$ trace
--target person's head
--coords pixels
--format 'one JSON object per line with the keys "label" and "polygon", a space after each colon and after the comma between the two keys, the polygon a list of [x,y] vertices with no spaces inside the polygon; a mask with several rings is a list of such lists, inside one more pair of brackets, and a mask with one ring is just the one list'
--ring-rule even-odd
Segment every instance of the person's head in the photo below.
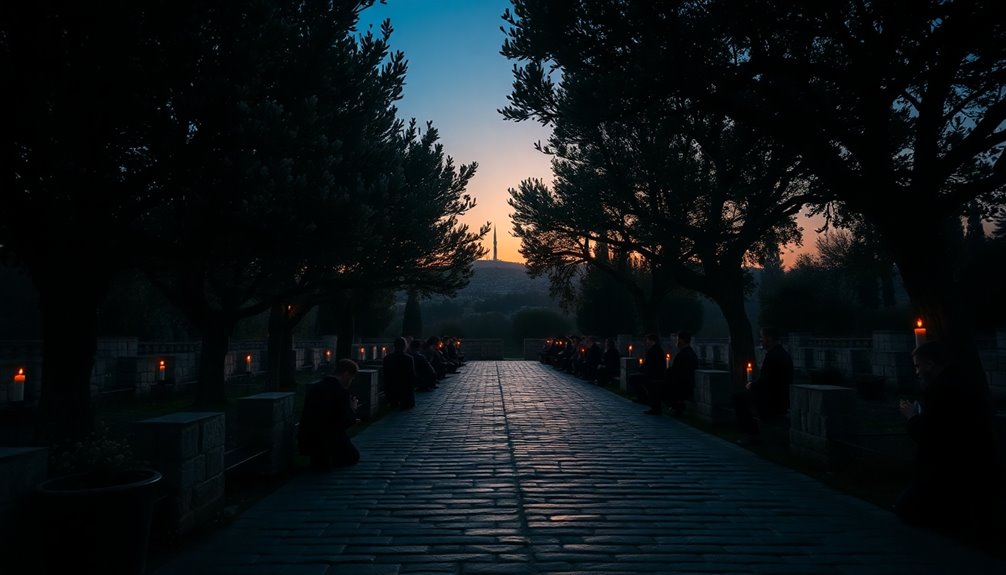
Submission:
{"label": "person's head", "polygon": [[423,344],[422,340],[417,339],[413,339],[409,346],[411,352],[418,353],[422,350]]}
{"label": "person's head", "polygon": [[605,342],[607,348],[615,348],[616,344],[615,340],[612,338],[607,338]]}
{"label": "person's head", "polygon": [[406,339],[403,337],[396,337],[393,343],[394,351],[403,351],[406,349],[407,343]]}
{"label": "person's head", "polygon": [[691,332],[686,331],[679,331],[677,334],[677,347],[681,347],[685,346],[690,345],[692,338]]}
{"label": "person's head", "polygon": [[359,371],[357,363],[352,360],[347,358],[344,358],[337,361],[334,372],[334,376],[347,388]]}
{"label": "person's head", "polygon": [[915,349],[912,354],[913,362],[914,366],[919,378],[924,386],[930,383],[953,361],[952,353],[948,346],[941,342],[937,341],[930,341],[922,344]]}
{"label": "person's head", "polygon": [[761,347],[766,350],[769,349],[778,343],[781,337],[781,334],[779,330],[773,327],[762,327],[760,331],[760,339]]}

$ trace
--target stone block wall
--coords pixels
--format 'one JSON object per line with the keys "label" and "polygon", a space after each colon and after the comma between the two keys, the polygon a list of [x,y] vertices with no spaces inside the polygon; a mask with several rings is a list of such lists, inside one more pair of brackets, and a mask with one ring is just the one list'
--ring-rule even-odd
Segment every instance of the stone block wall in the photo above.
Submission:
{"label": "stone block wall", "polygon": [[827,385],[813,385],[795,384],[790,388],[790,421],[789,440],[791,452],[824,463],[831,461],[842,454],[842,447],[840,442],[849,440],[858,432],[857,399],[856,391],[852,388]]}
{"label": "stone block wall", "polygon": [[696,415],[701,419],[709,423],[724,423],[732,421],[733,415],[732,397],[734,392],[730,378],[730,373],[725,370],[697,370],[695,374],[695,385],[692,403]]}
{"label": "stone block wall", "polygon": [[300,414],[294,414],[295,402],[295,394],[291,392],[266,392],[238,399],[237,412],[238,445],[270,449],[269,456],[256,471],[271,475],[279,474],[289,469],[293,463],[295,451],[295,438],[297,418]]}
{"label": "stone block wall", "polygon": [[224,489],[225,414],[218,412],[179,412],[134,423],[134,446],[137,456],[149,462],[151,466],[163,474],[164,497],[155,521],[157,531],[165,530],[171,534],[184,534],[218,514],[223,509]]}

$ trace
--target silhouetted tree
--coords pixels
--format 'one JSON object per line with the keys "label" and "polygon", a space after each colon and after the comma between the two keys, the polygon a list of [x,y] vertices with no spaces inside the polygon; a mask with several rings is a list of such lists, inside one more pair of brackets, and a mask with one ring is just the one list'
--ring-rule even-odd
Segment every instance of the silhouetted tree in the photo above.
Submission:
{"label": "silhouetted tree", "polygon": [[1006,169],[1004,154],[1006,107],[1003,102],[1001,73],[1006,63],[1006,30],[996,2],[928,0],[912,3],[910,10],[900,3],[869,1],[807,2],[763,0],[741,3],[720,0],[708,2],[653,3],[652,21],[667,23],[670,29],[665,65],[667,80],[682,88],[701,110],[726,114],[796,149],[837,201],[872,225],[897,265],[914,308],[923,315],[933,337],[953,343],[976,372],[980,371],[972,324],[975,315],[960,283],[959,220],[970,202],[1001,205]]}
{"label": "silhouetted tree", "polygon": [[39,298],[44,349],[37,440],[44,445],[86,435],[94,427],[90,382],[96,346],[98,312],[113,279],[120,271],[144,264],[153,251],[141,219],[173,194],[163,176],[163,142],[177,132],[171,104],[178,77],[174,63],[189,56],[186,44],[177,38],[188,26],[189,10],[177,4],[112,1],[98,4],[15,2],[0,3],[0,65],[4,78],[4,101],[0,112],[0,257],[30,274]]}
{"label": "silhouetted tree", "polygon": [[[555,183],[552,189],[530,179],[511,192],[515,234],[522,239],[521,249],[530,267],[555,270],[590,259],[587,243],[600,240],[623,252],[641,255],[652,276],[701,293],[717,303],[727,320],[735,353],[735,378],[739,384],[744,373],[736,357],[752,357],[754,341],[744,302],[752,283],[744,267],[758,261],[765,250],[800,238],[793,218],[814,191],[795,154],[761,133],[740,125],[722,114],[700,113],[678,87],[665,80],[670,27],[660,23],[658,3],[604,1],[591,4],[589,9],[576,2],[558,4],[544,1],[514,1],[514,11],[503,16],[510,26],[501,53],[517,61],[510,104],[500,112],[513,121],[533,119],[554,128],[547,145],[538,148],[553,156]],[[640,315],[644,322],[657,317],[655,307]]]}

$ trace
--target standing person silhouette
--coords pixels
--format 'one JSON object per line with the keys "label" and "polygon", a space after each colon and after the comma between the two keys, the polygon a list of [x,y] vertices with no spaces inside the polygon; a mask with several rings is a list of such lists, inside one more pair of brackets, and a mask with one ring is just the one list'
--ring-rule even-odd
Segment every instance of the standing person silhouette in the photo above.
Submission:
{"label": "standing person silhouette", "polygon": [[699,364],[698,356],[691,346],[692,335],[687,331],[678,331],[676,344],[677,352],[673,358],[668,373],[668,402],[674,415],[679,415],[684,412],[687,400],[692,399],[694,390],[695,378],[695,372],[698,368]]}
{"label": "standing person silhouette", "polygon": [[789,406],[789,392],[794,378],[794,368],[792,358],[780,342],[781,333],[773,327],[763,327],[760,331],[761,346],[766,352],[760,369],[758,378],[746,384],[745,390],[737,393],[732,398],[737,422],[740,430],[747,436],[737,441],[741,444],[752,445],[760,442],[760,431],[758,422],[755,418],[755,413],[762,419],[778,418],[784,416]]}
{"label": "standing person silhouette", "polygon": [[922,401],[901,400],[898,407],[907,424],[907,431],[918,445],[912,480],[899,497],[894,509],[899,518],[906,523],[986,534],[1003,527],[1004,502],[1003,471],[998,455],[992,428],[992,407],[989,389],[986,381],[967,376],[957,363],[949,346],[941,341],[925,342],[913,351],[913,361],[922,386]]}

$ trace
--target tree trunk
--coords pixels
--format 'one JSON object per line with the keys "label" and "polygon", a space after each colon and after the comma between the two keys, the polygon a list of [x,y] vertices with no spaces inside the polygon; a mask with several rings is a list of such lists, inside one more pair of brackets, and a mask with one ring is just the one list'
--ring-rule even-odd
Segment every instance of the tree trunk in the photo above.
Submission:
{"label": "tree trunk", "polygon": [[71,439],[79,439],[93,430],[94,418],[90,379],[94,364],[97,342],[97,312],[107,290],[107,274],[91,269],[82,270],[67,261],[61,261],[59,270],[46,266],[41,270],[33,270],[33,280],[39,295],[39,306],[42,319],[42,350],[41,395],[39,405],[39,417],[35,435],[40,445],[50,445]]}
{"label": "tree trunk", "polygon": [[225,376],[225,360],[229,347],[229,338],[235,322],[224,318],[221,313],[213,313],[208,316],[203,326],[203,334],[199,360],[199,379],[196,391],[196,405],[201,406],[221,406],[226,403]]}
{"label": "tree trunk", "polygon": [[[933,231],[928,234],[888,234],[890,245],[914,310],[921,318],[927,331],[927,340],[938,340],[946,342],[954,351],[962,367],[976,377],[985,378],[975,338],[973,316],[975,312],[957,280],[959,275],[960,249],[962,239],[960,227],[952,221],[943,225],[920,225],[919,229]],[[906,332],[911,329],[912,325],[905,325]]]}
{"label": "tree trunk", "polygon": [[728,281],[719,282],[722,287],[710,296],[720,309],[727,323],[730,338],[731,350],[729,365],[732,388],[736,391],[743,390],[746,382],[746,368],[749,361],[756,366],[756,359],[752,327],[746,311],[743,278],[739,277]]}

